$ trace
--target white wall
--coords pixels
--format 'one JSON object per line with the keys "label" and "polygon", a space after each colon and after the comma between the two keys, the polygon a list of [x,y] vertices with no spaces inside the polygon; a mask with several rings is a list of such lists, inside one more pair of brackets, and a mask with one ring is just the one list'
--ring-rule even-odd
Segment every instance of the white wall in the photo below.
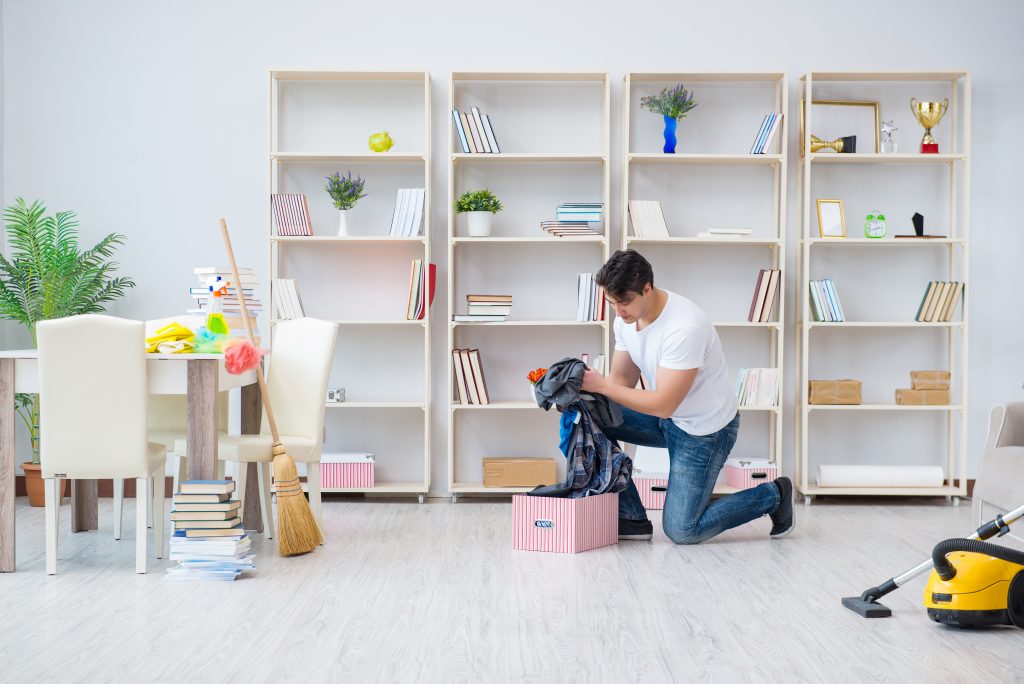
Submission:
{"label": "white wall", "polygon": [[[607,70],[613,78],[612,236],[618,244],[621,77],[627,71],[776,70],[790,74],[792,112],[796,112],[796,80],[807,70],[970,70],[974,77],[972,188],[972,307],[969,453],[972,465],[983,442],[988,411],[993,403],[1021,398],[1022,379],[1019,263],[1024,240],[1016,222],[1024,172],[1016,160],[1020,124],[1014,114],[1024,107],[1022,80],[1024,7],[1015,2],[968,3],[940,0],[926,5],[873,0],[860,3],[777,3],[768,10],[762,2],[703,3],[606,1],[474,3],[469,13],[465,4],[396,0],[386,4],[315,1],[284,3],[241,1],[156,3],[56,0],[5,0],[3,18],[4,58],[3,199],[44,197],[52,209],[78,210],[86,241],[116,230],[129,236],[118,258],[140,286],[112,312],[138,318],[180,311],[188,304],[184,290],[194,264],[223,260],[215,220],[224,215],[232,227],[239,259],[266,271],[266,73],[269,68],[430,69],[434,80],[434,251],[442,283],[446,267],[444,247],[448,74],[456,70]],[[446,445],[444,411],[435,412],[434,490],[444,491]],[[446,377],[444,325],[435,325],[436,378]],[[795,164],[791,164],[790,245],[796,245]],[[786,292],[793,312],[794,262],[790,250]],[[435,322],[444,322],[444,289],[435,302]],[[902,149],[909,149],[920,132],[903,129]],[[785,451],[791,470],[793,437],[787,433]],[[441,407],[443,382],[435,382],[434,403]],[[791,375],[786,406],[793,406]]]}

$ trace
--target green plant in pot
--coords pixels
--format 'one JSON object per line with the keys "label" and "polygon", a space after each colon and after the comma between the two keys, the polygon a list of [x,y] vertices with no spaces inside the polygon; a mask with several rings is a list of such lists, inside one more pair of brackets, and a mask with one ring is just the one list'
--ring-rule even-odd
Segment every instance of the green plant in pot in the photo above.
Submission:
{"label": "green plant in pot", "polygon": [[459,214],[466,214],[468,219],[468,232],[471,237],[485,237],[490,235],[492,218],[494,214],[503,209],[503,205],[497,197],[487,189],[466,192],[458,198],[454,204],[455,211]]}
{"label": "green plant in pot", "polygon": [[[28,330],[34,348],[37,343],[35,324],[39,321],[104,311],[104,305],[121,297],[136,284],[131,278],[113,276],[119,265],[110,259],[126,237],[115,233],[109,234],[88,250],[80,250],[77,215],[70,210],[48,215],[44,204],[37,200],[30,205],[19,197],[14,204],[4,208],[4,218],[9,245],[9,255],[0,255],[0,319],[18,321]],[[40,420],[38,394],[17,394],[15,404],[16,410],[28,429],[32,447],[32,461],[23,465],[30,502],[34,506],[43,506],[43,487],[39,475],[39,428]]]}

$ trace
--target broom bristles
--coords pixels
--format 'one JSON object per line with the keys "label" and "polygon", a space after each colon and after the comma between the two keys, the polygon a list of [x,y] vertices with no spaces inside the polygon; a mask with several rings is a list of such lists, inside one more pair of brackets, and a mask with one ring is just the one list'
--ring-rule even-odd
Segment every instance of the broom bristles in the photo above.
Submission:
{"label": "broom bristles", "polygon": [[295,462],[279,443],[273,447],[274,456],[273,463],[277,497],[278,519],[278,545],[280,556],[292,556],[310,552],[323,542],[322,532],[302,491]]}

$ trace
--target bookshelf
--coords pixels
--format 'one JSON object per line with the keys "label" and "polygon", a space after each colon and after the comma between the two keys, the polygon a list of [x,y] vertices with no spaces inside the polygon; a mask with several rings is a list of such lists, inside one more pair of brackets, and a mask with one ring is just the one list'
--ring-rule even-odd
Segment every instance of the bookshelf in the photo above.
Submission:
{"label": "bookshelf", "polygon": [[[448,486],[453,503],[465,494],[512,494],[528,491],[532,487],[483,487],[481,462],[484,456],[523,456],[555,459],[562,478],[566,462],[558,448],[558,413],[541,411],[528,397],[527,372],[568,356],[609,354],[609,321],[581,322],[575,320],[577,298],[576,273],[597,271],[609,255],[610,143],[610,87],[607,73],[492,72],[451,74],[448,116],[448,355]],[[541,230],[540,221],[555,219],[555,207],[564,202],[600,202],[604,204],[604,234],[597,236],[550,237]],[[450,350],[479,347],[491,402],[485,405],[458,404]],[[471,237],[451,205],[463,192],[487,187],[504,203],[504,210],[495,216],[490,237]],[[450,111],[468,111],[475,106],[490,118],[501,153],[463,153]],[[453,315],[465,313],[467,294],[512,294],[512,314],[502,322],[453,322]],[[544,280],[549,288],[521,287],[524,280]]]}
{"label": "bookshelf", "polygon": [[[623,84],[623,155],[621,216],[622,249],[637,249],[653,264],[656,284],[691,298],[713,318],[734,378],[742,367],[777,367],[781,392],[784,380],[785,265],[788,96],[785,74],[773,72],[707,72],[699,73],[627,73]],[[744,458],[768,458],[782,473],[782,406],[742,406],[740,435],[732,455]],[[678,123],[676,154],[662,153],[662,117],[640,109],[640,98],[681,82],[694,96],[699,105]],[[744,321],[758,274],[761,268],[782,269],[775,321],[753,323]],[[660,200],[670,234],[666,237],[639,237],[632,232],[628,210],[629,200]],[[784,116],[772,143],[760,154],[747,154],[766,113],[781,112]],[[741,239],[697,238],[698,232],[717,227],[749,227],[753,234]],[[736,490],[720,483],[714,492],[725,495]],[[736,215],[721,216],[722,207],[729,207]]]}
{"label": "bookshelf", "polygon": [[[430,311],[423,320],[405,321],[410,266],[414,258],[430,262],[431,143],[430,80],[429,72],[294,70],[271,70],[268,81],[268,193],[305,193],[315,235],[309,236],[277,236],[268,198],[268,234],[270,287],[279,278],[295,279],[306,315],[334,321],[341,326],[329,387],[345,387],[347,402],[326,404],[324,451],[370,451],[376,455],[374,488],[323,488],[324,492],[417,495],[422,504],[430,484]],[[366,179],[366,195],[349,214],[349,236],[337,237],[337,213],[323,187],[326,175],[350,170]],[[422,237],[389,237],[397,188],[424,187],[426,192]],[[387,129],[396,143],[387,153],[368,152],[369,134]],[[271,296],[270,325],[280,322]],[[401,363],[394,363],[393,353],[408,355]]]}
{"label": "bookshelf", "polygon": [[[798,254],[797,409],[795,418],[797,449],[797,487],[808,505],[815,496],[945,496],[955,505],[967,492],[966,472],[968,283],[959,305],[961,315],[949,322],[927,323],[914,321],[923,290],[930,280],[968,280],[970,115],[971,85],[968,72],[872,73],[811,72],[800,78],[800,99],[805,103],[821,100],[853,100],[878,102],[880,121],[895,120],[898,153],[878,153],[869,147],[854,154],[804,153],[798,168],[798,190],[802,229]],[[935,465],[938,460],[944,468],[944,484],[930,487],[823,487],[816,483],[816,467],[825,464],[892,465]],[[910,386],[910,370],[945,369],[951,372],[950,405],[895,405],[894,389]],[[810,379],[858,378],[864,381],[861,405],[811,405],[808,400]],[[813,321],[809,293],[810,280],[833,277],[848,320],[844,322]],[[932,133],[939,145],[940,154],[918,153],[923,130],[910,111],[910,97],[926,101],[949,99],[949,109]],[[819,238],[815,199],[844,199],[847,238]],[[828,113],[804,104],[803,149],[809,149],[809,135],[829,126]],[[863,215],[880,209],[887,217],[887,235],[880,239],[863,238]],[[913,234],[910,218],[915,211],[925,215],[925,232],[946,237],[931,239],[893,239],[894,234]]]}

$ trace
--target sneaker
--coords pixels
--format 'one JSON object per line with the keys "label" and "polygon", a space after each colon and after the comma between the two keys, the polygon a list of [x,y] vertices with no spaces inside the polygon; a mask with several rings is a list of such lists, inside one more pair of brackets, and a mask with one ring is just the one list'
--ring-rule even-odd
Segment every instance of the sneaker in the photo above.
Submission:
{"label": "sneaker", "polygon": [[649,519],[639,520],[632,520],[623,518],[619,518],[618,527],[618,540],[651,540],[653,535],[653,525]]}
{"label": "sneaker", "polygon": [[779,477],[774,482],[780,493],[780,502],[778,508],[770,515],[773,525],[770,532],[770,537],[774,539],[780,539],[791,533],[795,526],[795,519],[793,497],[793,486],[791,480],[787,477]]}

